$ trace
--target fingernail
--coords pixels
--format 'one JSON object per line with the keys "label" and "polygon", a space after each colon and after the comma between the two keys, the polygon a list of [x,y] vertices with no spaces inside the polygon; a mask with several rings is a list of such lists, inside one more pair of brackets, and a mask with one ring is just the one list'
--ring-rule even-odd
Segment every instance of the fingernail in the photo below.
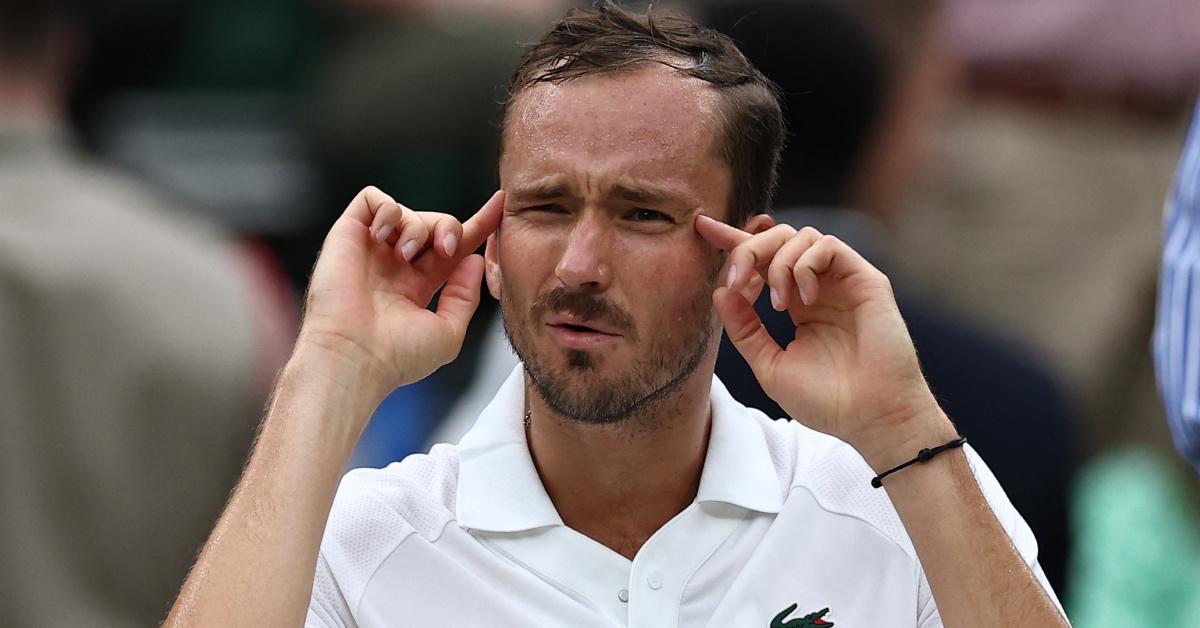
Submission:
{"label": "fingernail", "polygon": [[457,239],[454,234],[446,234],[443,238],[443,246],[445,251],[448,256],[454,255],[457,245]]}
{"label": "fingernail", "polygon": [[779,295],[775,287],[770,287],[770,297],[772,306],[776,311],[780,310],[780,304]]}
{"label": "fingernail", "polygon": [[385,243],[390,235],[394,229],[393,225],[387,224],[381,226],[376,233],[376,237],[377,241],[381,243]]}
{"label": "fingernail", "polygon": [[810,298],[804,289],[798,286],[797,288],[802,302],[805,306],[811,305],[811,300]]}
{"label": "fingernail", "polygon": [[727,287],[731,288],[734,284],[736,280],[737,276],[737,269],[736,265],[731,265],[729,269],[727,280]]}
{"label": "fingernail", "polygon": [[418,246],[415,240],[409,240],[402,245],[401,250],[402,255],[406,262],[411,261],[417,252]]}

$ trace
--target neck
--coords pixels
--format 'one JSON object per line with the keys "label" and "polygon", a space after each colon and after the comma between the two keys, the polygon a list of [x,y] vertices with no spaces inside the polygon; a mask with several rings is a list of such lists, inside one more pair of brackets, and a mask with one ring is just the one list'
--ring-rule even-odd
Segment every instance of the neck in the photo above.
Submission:
{"label": "neck", "polygon": [[565,524],[631,559],[638,549],[653,533],[694,501],[698,489],[710,431],[709,393],[712,368],[699,368],[676,392],[614,425],[588,425],[565,419],[547,407],[528,380],[526,388],[530,414],[529,448],[544,486]]}

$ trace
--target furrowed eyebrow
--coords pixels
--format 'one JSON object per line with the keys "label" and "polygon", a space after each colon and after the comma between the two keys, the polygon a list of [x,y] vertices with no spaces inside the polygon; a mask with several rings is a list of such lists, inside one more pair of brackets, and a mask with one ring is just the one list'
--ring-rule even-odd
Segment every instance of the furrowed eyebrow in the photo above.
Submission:
{"label": "furrowed eyebrow", "polygon": [[622,183],[615,186],[613,192],[615,196],[631,202],[640,203],[659,203],[673,198],[673,195],[642,184],[634,183]]}
{"label": "furrowed eyebrow", "polygon": [[[553,200],[571,196],[574,192],[571,184],[555,176],[533,181],[525,185],[518,186],[509,191],[510,197],[520,202],[532,202]],[[678,194],[674,194],[670,189],[664,189],[636,181],[626,181],[615,184],[610,192],[612,196],[633,203],[658,204],[683,200]]]}
{"label": "furrowed eyebrow", "polygon": [[570,191],[569,186],[560,181],[550,180],[536,181],[526,186],[515,189],[510,193],[514,198],[524,201],[529,201],[550,200],[563,197],[568,195]]}

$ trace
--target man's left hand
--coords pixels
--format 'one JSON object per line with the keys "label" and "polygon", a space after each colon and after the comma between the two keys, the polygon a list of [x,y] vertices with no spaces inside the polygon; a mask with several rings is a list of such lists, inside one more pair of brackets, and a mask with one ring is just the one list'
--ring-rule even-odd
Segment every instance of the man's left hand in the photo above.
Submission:
{"label": "man's left hand", "polygon": [[[918,449],[935,446],[955,437],[955,429],[937,404],[921,372],[913,345],[898,309],[889,279],[846,244],[809,226],[799,230],[781,224],[754,235],[702,215],[695,222],[696,231],[713,246],[729,252],[723,275],[725,285],[714,292],[714,305],[734,345],[746,359],[765,392],[793,418],[811,428],[834,436],[854,446],[878,472],[911,457]],[[770,288],[774,309],[788,312],[796,327],[794,339],[782,348],[768,333],[745,293],[763,278]]]}

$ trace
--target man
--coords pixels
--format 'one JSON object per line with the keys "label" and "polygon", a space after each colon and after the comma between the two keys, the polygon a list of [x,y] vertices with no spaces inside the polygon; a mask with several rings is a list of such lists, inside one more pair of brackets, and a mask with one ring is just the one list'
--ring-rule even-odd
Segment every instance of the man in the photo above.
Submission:
{"label": "man", "polygon": [[83,47],[78,12],[70,0],[0,0],[0,511],[0,551],[5,567],[0,574],[0,624],[7,626],[145,626],[160,621],[237,476],[275,372],[285,360],[294,330],[291,298],[269,299],[285,290],[236,240],[130,177],[85,157],[74,145],[65,120],[68,88]]}
{"label": "man", "polygon": [[[794,138],[783,150],[774,220],[799,228],[809,225],[840,238],[888,275],[905,258],[893,249],[894,226],[905,221],[906,202],[928,165],[922,155],[933,134],[931,124],[950,90],[952,64],[939,27],[940,2],[933,0],[756,0],[752,3],[719,3],[708,16],[709,23],[732,37],[755,66],[782,88],[786,126]],[[918,281],[896,281],[896,298],[929,385],[961,433],[983,457],[1037,537],[1039,562],[1056,591],[1062,592],[1067,563],[1068,507],[1073,442],[1066,401],[1050,375],[1017,343],[991,334],[921,295]],[[719,350],[716,373],[736,400],[775,417],[785,413],[763,390],[735,347],[726,340]],[[768,331],[780,342],[792,337],[795,325],[786,313],[774,312],[765,294],[755,305]]]}
{"label": "man", "polygon": [[[376,189],[363,190],[331,230],[311,282],[306,318],[295,354],[283,373],[248,469],[167,622],[172,625],[299,625],[347,625],[658,626],[949,625],[954,626],[1067,625],[1037,565],[1032,537],[976,455],[960,446],[887,476],[876,490],[871,479],[911,459],[917,450],[954,442],[955,432],[925,385],[886,278],[840,241],[813,231],[771,226],[766,216],[782,132],[781,114],[772,87],[724,37],[680,18],[638,16],[603,2],[597,10],[571,13],[528,52],[513,81],[503,132],[500,191],[463,225],[446,215],[410,211]],[[341,468],[372,407],[395,385],[416,381],[455,357],[485,273],[522,363],[464,440],[379,471],[353,473],[334,494]],[[735,403],[712,376],[721,322],[771,395],[799,422],[774,422]],[[796,340],[783,350],[768,337],[749,302],[766,284],[798,324]],[[470,253],[487,239],[484,259]],[[436,312],[425,308],[440,287]]]}

